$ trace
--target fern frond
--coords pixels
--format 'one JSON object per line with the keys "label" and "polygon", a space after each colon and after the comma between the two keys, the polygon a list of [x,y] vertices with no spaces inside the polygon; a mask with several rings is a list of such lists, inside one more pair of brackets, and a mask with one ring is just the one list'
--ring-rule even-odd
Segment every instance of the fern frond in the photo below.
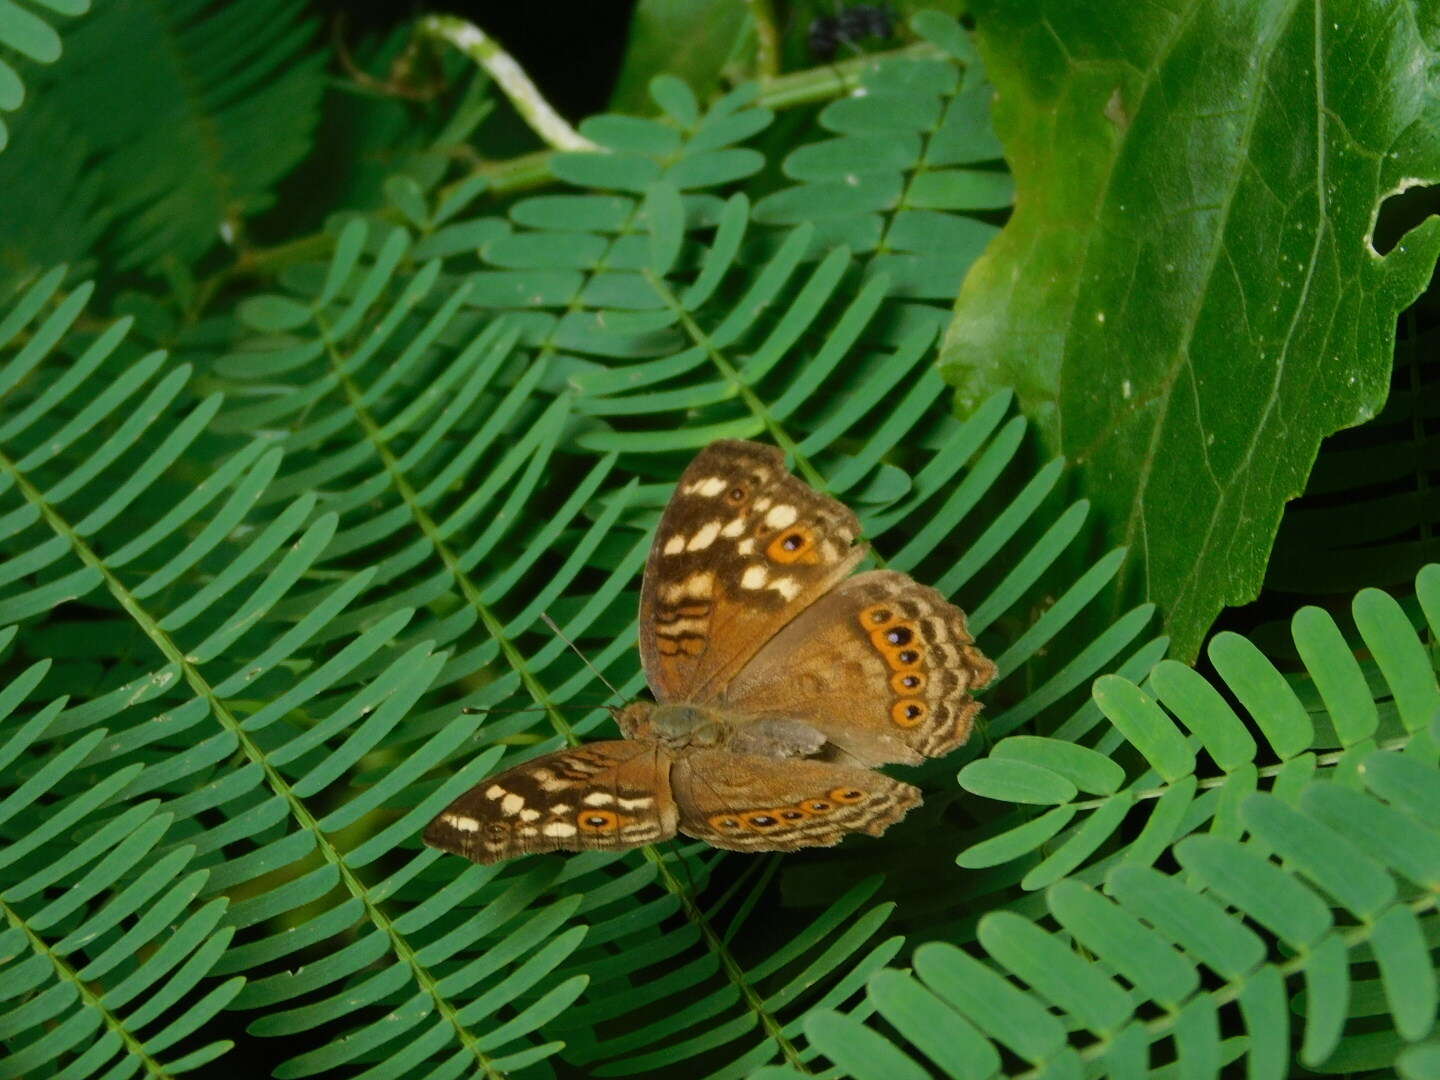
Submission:
{"label": "fern frond", "polygon": [[0,152],[6,150],[11,134],[3,114],[20,109],[26,98],[26,85],[15,65],[52,64],[61,57],[63,46],[57,27],[51,24],[59,17],[68,19],[85,14],[89,9],[89,0],[32,0],[28,3],[17,0],[0,11]]}
{"label": "fern frond", "polygon": [[[523,1000],[584,935],[563,933],[530,957],[517,959],[508,940],[491,936],[518,912],[503,901],[480,900],[488,925],[460,939],[495,970],[515,969],[485,994],[448,966],[448,935],[419,921],[412,936],[398,931],[385,899],[431,865],[438,853],[396,854],[443,805],[495,766],[498,748],[480,756],[436,787],[421,778],[469,738],[480,721],[451,709],[448,722],[403,752],[381,746],[447,663],[430,641],[397,642],[412,613],[396,606],[347,633],[326,635],[376,575],[371,567],[309,597],[276,634],[259,632],[314,570],[337,532],[335,513],[316,515],[313,494],[284,503],[267,523],[236,529],[257,505],[280,464],[278,449],[251,442],[216,468],[215,483],[180,494],[166,470],[218,412],[218,395],[182,413],[171,408],[189,373],[182,366],[163,376],[163,353],[124,363],[101,385],[94,376],[123,351],[124,322],[105,331],[77,358],[67,377],[44,385],[30,380],[82,309],[83,290],[37,320],[59,281],[54,275],[34,288],[3,326],[7,337],[26,330],[27,341],[0,377],[16,404],[0,460],[15,508],[5,517],[16,556],[3,608],[21,618],[76,596],[124,614],[155,666],[122,686],[53,717],[55,734],[85,734],[79,755],[94,766],[120,770],[138,762],[122,793],[128,802],[158,792],[164,821],[147,840],[172,861],[180,851],[209,871],[202,893],[242,896],[225,914],[236,939],[213,970],[257,975],[233,1006],[272,1008],[304,992],[338,995],[335,1006],[274,1010],[256,1028],[273,1033],[307,1030],[320,1015],[331,1021],[343,1000],[352,1035],[288,1064],[288,1075],[308,1075],[373,1052],[415,1054],[414,1043],[394,1041],[428,1018],[423,1044],[497,1076],[504,1068],[491,1059],[536,1053],[532,1033],[581,992],[584,976],[548,981],[538,1001]],[[376,752],[389,755],[387,774],[340,803],[316,799]],[[356,936],[368,953],[342,949],[308,968],[303,981],[273,967],[337,937]],[[122,510],[159,490],[175,500],[148,528],[117,527]],[[94,483],[108,495],[76,521],[67,514],[71,499]],[[194,589],[176,596],[170,585],[198,564],[205,568]],[[132,721],[106,738],[95,733],[95,723]],[[27,447],[27,433],[43,421],[48,436]],[[162,415],[172,422],[164,435],[148,432]]]}
{"label": "fern frond", "polygon": [[[204,1042],[178,1054],[170,1052],[226,1007],[241,989],[244,979],[213,980],[215,965],[234,931],[219,926],[227,901],[197,902],[209,872],[193,866],[196,849],[181,845],[158,857],[155,849],[174,817],[158,809],[159,799],[138,802],[119,814],[108,812],[115,799],[145,767],[137,762],[97,779],[93,763],[108,734],[102,727],[62,743],[35,768],[27,759],[52,740],[65,699],[57,699],[27,715],[22,710],[51,666],[43,661],[29,667],[0,694],[0,829],[8,840],[0,856],[0,904],[7,926],[0,934],[0,964],[7,970],[0,1000],[0,1042],[6,1047],[0,1075],[18,1077],[46,1074],[65,1066],[66,1075],[87,1076],[105,1069],[161,1076],[197,1066],[222,1054],[233,1044],[226,1040]],[[14,626],[0,633],[6,646],[15,640]]]}
{"label": "fern frond", "polygon": [[84,168],[92,151],[86,139],[46,100],[28,106],[15,122],[15,141],[0,157],[0,189],[6,193],[7,213],[0,220],[0,296],[10,300],[15,291],[58,263],[71,264],[71,279],[79,282],[92,267],[87,262],[110,223],[114,212],[103,200],[100,177]]}
{"label": "fern frond", "polygon": [[865,67],[860,76],[860,92],[824,107],[817,122],[835,137],[805,145],[787,155],[783,172],[797,184],[766,195],[755,207],[756,222],[789,229],[805,221],[816,224],[811,250],[819,254],[838,244],[867,256],[866,276],[885,276],[891,297],[949,303],[957,293],[964,274],[998,230],[974,214],[1010,208],[1014,184],[1000,166],[1001,149],[987,118],[992,93],[976,54],[952,20],[930,11],[912,19],[914,30],[948,54],[948,59],[890,58]]}
{"label": "fern frond", "polygon": [[224,232],[233,243],[244,218],[268,206],[272,186],[308,152],[323,84],[323,57],[309,49],[314,28],[289,5],[272,1],[220,6],[199,0],[167,0],[161,3],[105,3],[67,31],[65,57],[47,72],[36,88],[99,157],[86,167],[103,178],[103,199],[119,213],[113,263],[120,267],[151,267],[166,257],[184,265],[204,254]]}
{"label": "fern frond", "polygon": [[[1399,605],[1384,593],[1367,589],[1354,599],[1355,625],[1380,670],[1376,697],[1335,623],[1317,608],[1304,609],[1294,622],[1296,640],[1343,746],[1339,751],[1315,754],[1316,728],[1288,682],[1242,637],[1221,634],[1210,648],[1216,670],[1260,730],[1275,764],[1256,765],[1261,749],[1215,687],[1187,667],[1165,660],[1151,674],[1153,697],[1118,675],[1098,679],[1093,692],[1101,710],[1149,767],[1135,787],[1123,788],[1114,762],[1072,743],[1027,737],[1007,740],[961,772],[961,783],[979,794],[1057,807],[959,856],[964,864],[993,865],[1007,859],[1031,866],[1020,887],[1043,890],[1044,904],[982,915],[975,929],[983,960],[945,942],[920,946],[911,973],[891,968],[870,978],[866,994],[877,1015],[908,1041],[908,1049],[845,1013],[813,1011],[806,1023],[811,1043],[846,1073],[860,1078],[925,1074],[914,1051],[947,1076],[991,1075],[1003,1049],[1030,1063],[1029,1077],[1064,1072],[1129,1076],[1179,1061],[1188,1075],[1209,1076],[1243,1056],[1253,1075],[1284,1075],[1291,1057],[1290,1000],[1296,986],[1298,1058],[1305,1067],[1335,1073],[1422,1061],[1440,1001],[1431,946],[1440,923],[1440,774],[1435,765],[1440,686],[1425,648]],[[1106,858],[1084,865],[1135,805],[1154,798],[1156,807],[1133,844],[1110,844]],[[1415,583],[1433,635],[1440,626],[1440,567],[1431,566]],[[1386,712],[1398,723],[1391,749],[1377,749],[1374,737]],[[1221,1040],[1221,1010],[1242,1024],[1247,1034]],[[1173,856],[1183,872],[1166,874],[1152,865],[1163,852]],[[1196,781],[1202,753],[1223,773]],[[1047,857],[1032,853],[1058,835]],[[1084,810],[1090,814],[1078,827],[1066,823]],[[1076,802],[1077,789],[1103,797]]]}

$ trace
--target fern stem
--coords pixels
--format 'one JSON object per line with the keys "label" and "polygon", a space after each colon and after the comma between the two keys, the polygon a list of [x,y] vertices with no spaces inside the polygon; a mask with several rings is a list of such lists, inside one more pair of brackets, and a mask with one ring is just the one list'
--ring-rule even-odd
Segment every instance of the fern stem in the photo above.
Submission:
{"label": "fern stem", "polygon": [[46,957],[59,977],[75,986],[84,1008],[101,1016],[106,1027],[119,1037],[129,1055],[140,1060],[150,1075],[168,1080],[173,1075],[157,1060],[146,1051],[142,1042],[125,1025],[122,1019],[106,1006],[102,996],[94,991],[88,982],[80,978],[74,968],[62,957],[55,953],[43,939],[33,931],[23,917],[1,896],[0,907],[11,925],[25,936],[33,951]]}
{"label": "fern stem", "polygon": [[861,86],[863,74],[874,65],[895,59],[955,60],[929,41],[922,41],[891,50],[873,53],[777,77],[764,85],[757,98],[757,105],[776,110],[820,103],[850,93]]}
{"label": "fern stem", "polygon": [[27,501],[37,508],[53,531],[65,539],[82,562],[101,574],[110,593],[170,664],[176,665],[193,691],[208,703],[214,715],[235,737],[243,755],[260,768],[271,788],[285,800],[293,820],[316,838],[317,849],[325,860],[335,867],[342,882],[351,895],[360,901],[371,923],[386,935],[396,956],[409,966],[418,986],[429,995],[440,1015],[450,1022],[462,1047],[472,1055],[485,1074],[495,1080],[503,1080],[504,1074],[494,1069],[488,1056],[480,1050],[477,1039],[458,1019],[458,1010],[437,988],[437,981],[417,959],[414,950],[345,859],[345,855],[319,826],[318,821],[287,781],[189,657],[100,557],[50,504],[4,451],[0,451],[0,468],[9,474]]}
{"label": "fern stem", "polygon": [[740,992],[747,1007],[759,1020],[767,1035],[772,1038],[791,1067],[805,1075],[813,1075],[800,1056],[798,1051],[748,979],[744,970],[736,961],[725,943],[715,931],[688,891],[675,877],[659,851],[653,845],[647,845],[642,849],[645,856],[657,869],[658,877],[679,901],[688,918],[698,927],[708,947],[718,958],[727,976]]}
{"label": "fern stem", "polygon": [[[761,421],[778,446],[794,460],[796,467],[815,490],[829,493],[829,487],[824,477],[809,459],[801,452],[797,443],[773,416],[759,396],[740,377],[735,367],[702,328],[697,324],[672,290],[647,267],[643,272],[647,281],[665,304],[674,312],[694,344],[704,349],[714,365],[733,387],[754,416]],[[889,564],[871,544],[870,554],[882,568]]]}
{"label": "fern stem", "polygon": [[520,115],[545,144],[561,151],[592,151],[600,148],[572,128],[550,105],[518,62],[495,41],[471,22],[452,15],[428,15],[419,20],[421,32],[446,42],[465,54],[489,74]]}
{"label": "fern stem", "polygon": [[740,377],[737,371],[707,333],[700,327],[666,283],[647,267],[643,272],[645,278],[657,295],[677,317],[694,344],[704,349],[714,365],[732,386],[754,416],[761,421],[778,446],[794,460],[797,468],[815,490],[826,490],[825,480],[809,460],[800,451],[798,445],[774,417],[759,397]]}
{"label": "fern stem", "polygon": [[418,527],[439,557],[469,605],[474,609],[537,705],[545,709],[557,733],[573,745],[579,743],[572,728],[560,713],[545,687],[534,675],[521,652],[504,632],[504,625],[484,601],[479,589],[441,536],[438,524],[421,503],[417,492],[400,466],[399,461],[384,438],[380,427],[365,407],[362,394],[348,373],[324,319],[317,317],[331,365],[345,394],[347,403]]}

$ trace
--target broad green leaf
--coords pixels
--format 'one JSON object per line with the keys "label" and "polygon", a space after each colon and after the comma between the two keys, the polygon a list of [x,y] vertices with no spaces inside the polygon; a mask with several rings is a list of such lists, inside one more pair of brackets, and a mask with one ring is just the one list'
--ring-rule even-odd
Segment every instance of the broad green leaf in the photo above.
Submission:
{"label": "broad green leaf", "polygon": [[1440,177],[1440,146],[1426,134],[1438,100],[1428,8],[1362,1],[1331,10],[1270,0],[1240,4],[1195,0],[1170,8],[983,0],[973,5],[981,56],[996,87],[995,123],[1017,183],[1016,213],[965,281],[942,359],[963,407],[971,408],[998,387],[1014,387],[1049,447],[1078,463],[1110,541],[1132,550],[1122,581],[1162,607],[1178,658],[1192,659],[1217,611],[1256,596],[1284,502],[1301,492],[1321,437],[1375,415],[1386,398],[1396,314],[1426,285],[1440,247],[1440,224],[1429,220],[1383,256],[1369,246],[1377,206],[1387,195]]}

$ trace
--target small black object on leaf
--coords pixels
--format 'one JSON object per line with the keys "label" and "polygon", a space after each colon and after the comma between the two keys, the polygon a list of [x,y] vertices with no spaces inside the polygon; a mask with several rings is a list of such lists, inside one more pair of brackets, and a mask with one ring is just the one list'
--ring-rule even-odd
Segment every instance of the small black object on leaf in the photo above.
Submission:
{"label": "small black object on leaf", "polygon": [[847,45],[858,51],[859,43],[868,39],[888,40],[893,36],[897,17],[896,12],[887,5],[861,4],[838,10],[834,15],[817,17],[810,25],[807,39],[810,52],[819,60],[828,61],[834,58],[841,45]]}

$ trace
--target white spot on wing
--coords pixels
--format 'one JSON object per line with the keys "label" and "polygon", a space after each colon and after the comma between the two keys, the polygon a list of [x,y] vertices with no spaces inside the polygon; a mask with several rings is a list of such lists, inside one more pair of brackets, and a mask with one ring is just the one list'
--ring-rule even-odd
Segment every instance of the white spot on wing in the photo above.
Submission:
{"label": "white spot on wing", "polygon": [[690,539],[685,548],[689,551],[698,551],[709,547],[720,533],[721,525],[720,521],[711,521],[699,529]]}
{"label": "white spot on wing", "polygon": [[785,528],[793,524],[799,516],[794,506],[786,504],[773,506],[766,515],[765,522],[770,528]]}
{"label": "white spot on wing", "polygon": [[734,538],[739,536],[745,531],[746,523],[746,518],[742,516],[733,519],[724,526],[721,531],[721,535],[727,538]]}
{"label": "white spot on wing", "polygon": [[512,816],[518,813],[524,807],[525,801],[522,796],[514,793],[506,793],[501,801],[501,807],[502,813],[508,816]]}
{"label": "white spot on wing", "polygon": [[737,552],[744,556],[748,556],[754,553],[755,542],[753,538],[747,538],[737,543]]}
{"label": "white spot on wing", "polygon": [[681,553],[684,549],[685,545],[685,539],[683,535],[678,534],[668,539],[663,548],[664,553],[668,555],[673,555]]}
{"label": "white spot on wing", "polygon": [[520,810],[520,816],[523,822],[532,822],[536,820],[541,816],[539,811],[529,808]]}
{"label": "white spot on wing", "polygon": [[742,587],[749,589],[758,589],[764,586],[768,578],[768,573],[763,566],[754,565],[747,568],[741,579]]}
{"label": "white spot on wing", "polygon": [[454,815],[446,818],[447,822],[456,829],[460,831],[471,832],[478,831],[480,827],[480,822],[476,819],[460,815]]}
{"label": "white spot on wing", "polygon": [[614,801],[614,797],[610,793],[596,791],[588,794],[582,800],[585,805],[590,806],[601,806],[609,804]]}
{"label": "white spot on wing", "polygon": [[486,798],[493,800],[498,799],[506,794],[506,789],[497,784],[489,786],[485,793]]}
{"label": "white spot on wing", "polygon": [[699,495],[703,497],[712,498],[720,494],[727,487],[725,479],[721,477],[711,476],[687,486],[686,492]]}
{"label": "white spot on wing", "polygon": [[664,588],[664,600],[668,603],[674,604],[687,597],[703,599],[710,597],[713,586],[714,577],[711,571],[696,572],[683,581]]}
{"label": "white spot on wing", "polygon": [[554,822],[543,827],[542,831],[545,836],[562,838],[574,836],[577,832],[576,826],[565,822]]}
{"label": "white spot on wing", "polygon": [[781,577],[770,583],[768,587],[777,591],[788,601],[792,600],[801,592],[801,586],[795,579],[788,577]]}
{"label": "white spot on wing", "polygon": [[617,802],[622,809],[628,810],[643,809],[650,807],[654,801],[652,797],[645,796],[631,799],[621,798]]}

